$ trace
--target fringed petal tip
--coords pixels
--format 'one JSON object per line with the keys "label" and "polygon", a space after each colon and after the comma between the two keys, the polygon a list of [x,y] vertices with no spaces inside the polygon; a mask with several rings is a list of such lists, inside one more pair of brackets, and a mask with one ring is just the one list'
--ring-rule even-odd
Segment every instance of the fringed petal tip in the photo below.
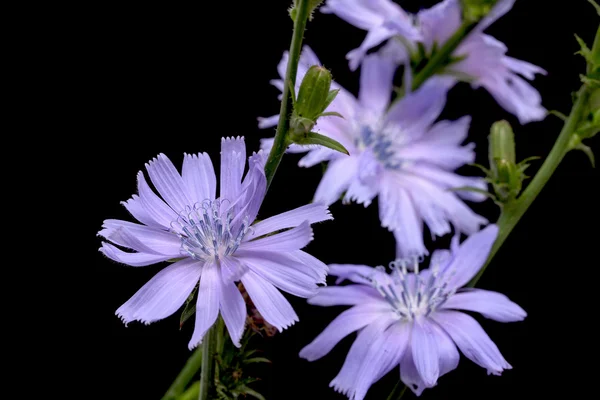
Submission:
{"label": "fringed petal tip", "polygon": [[243,141],[245,140],[244,136],[238,136],[236,137],[232,136],[230,137],[222,137],[221,140],[222,143],[229,142],[239,141]]}
{"label": "fringed petal tip", "polygon": [[132,322],[137,321],[145,325],[149,325],[154,322],[156,322],[156,320],[144,320],[138,319],[135,317],[131,317],[131,318],[126,316],[124,310],[123,312],[121,307],[115,311],[115,315],[122,321],[126,328],[127,326],[128,328],[128,324]]}

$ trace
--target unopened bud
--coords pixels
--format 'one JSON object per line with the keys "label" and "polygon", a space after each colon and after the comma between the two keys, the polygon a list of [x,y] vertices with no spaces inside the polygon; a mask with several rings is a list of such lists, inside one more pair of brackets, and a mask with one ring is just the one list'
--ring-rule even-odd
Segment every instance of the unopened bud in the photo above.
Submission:
{"label": "unopened bud", "polygon": [[488,139],[489,143],[489,158],[490,166],[495,165],[494,160],[502,160],[514,164],[516,163],[516,159],[514,135],[512,128],[508,122],[504,120],[496,122],[492,125],[491,132]]}
{"label": "unopened bud", "polygon": [[328,98],[332,79],[331,74],[327,69],[321,66],[313,65],[307,72],[300,86],[294,111],[298,117],[316,120],[319,115],[324,112],[328,104]]}
{"label": "unopened bud", "polygon": [[469,21],[476,22],[480,20],[486,16],[490,12],[497,2],[499,0],[461,0],[462,5],[463,9],[463,15],[464,19]]}

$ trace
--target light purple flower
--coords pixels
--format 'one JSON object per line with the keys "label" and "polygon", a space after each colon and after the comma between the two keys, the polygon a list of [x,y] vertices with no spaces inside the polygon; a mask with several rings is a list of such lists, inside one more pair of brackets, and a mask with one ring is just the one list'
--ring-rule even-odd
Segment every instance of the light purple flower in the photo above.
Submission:
{"label": "light purple flower", "polygon": [[[466,137],[471,118],[465,117],[455,121],[435,122],[445,105],[449,79],[435,76],[416,92],[408,94],[390,106],[395,65],[389,59],[373,54],[366,57],[361,70],[360,91],[357,99],[334,82],[333,87],[342,89],[326,111],[339,111],[345,118],[325,117],[317,119],[316,131],[342,143],[349,152],[348,156],[323,147],[289,146],[292,152],[309,151],[300,161],[299,166],[308,167],[329,160],[328,167],[316,191],[314,201],[329,205],[335,202],[345,193],[344,202],[355,201],[366,206],[378,195],[380,218],[383,226],[394,232],[397,240],[398,254],[402,257],[427,253],[423,240],[423,223],[427,224],[433,236],[441,236],[451,232],[452,226],[458,231],[471,234],[479,230],[481,225],[487,223],[486,219],[476,214],[461,200],[482,201],[486,197],[469,191],[449,191],[454,188],[469,186],[485,189],[487,185],[482,178],[463,177],[452,172],[459,167],[474,161],[474,144],[461,145]],[[298,81],[310,65],[320,63],[309,48],[305,47],[301,57]],[[261,119],[260,127],[276,125],[276,117]],[[268,149],[273,139],[263,140],[263,149]]]}
{"label": "light purple flower", "polygon": [[[444,74],[453,77],[455,83],[462,79],[470,82],[474,88],[484,87],[504,109],[517,116],[522,124],[543,119],[546,115],[546,110],[541,104],[541,95],[523,77],[532,81],[536,74],[546,74],[545,70],[530,63],[506,56],[507,48],[503,43],[488,35],[482,33],[484,29],[511,9],[515,0],[499,0],[488,16],[483,19],[459,46],[452,55],[457,58],[465,58],[445,69]],[[409,64],[409,53],[416,51],[419,43],[423,44],[426,51],[431,52],[435,45],[439,48],[456,32],[463,22],[460,0],[445,0],[433,7],[419,12],[414,18],[421,36],[417,38],[405,33],[406,29],[397,29],[394,36],[403,38],[390,40],[381,50],[382,54],[392,57],[399,64]],[[346,1],[328,0],[322,11],[334,13],[343,19],[360,28],[369,30],[368,37],[374,30],[365,25],[356,23],[355,19],[361,15],[356,3],[371,3],[367,1],[350,0]],[[348,53],[351,69],[355,69],[368,50],[377,44],[370,45],[366,48],[362,47]],[[399,7],[390,0],[378,0],[372,3],[388,3],[390,6]],[[381,6],[375,12],[383,19],[386,14]]]}
{"label": "light purple flower", "polygon": [[233,342],[238,346],[246,322],[246,305],[235,283],[241,281],[257,309],[270,324],[282,330],[299,320],[291,305],[276,288],[300,297],[309,297],[315,293],[319,283],[324,283],[328,266],[301,250],[313,239],[310,224],[332,218],[325,205],[311,204],[263,220],[253,224],[265,195],[266,181],[264,170],[265,157],[262,152],[249,157],[249,170],[242,181],[246,158],[244,138],[223,138],[221,148],[220,197],[216,197],[217,181],[211,160],[207,154],[185,155],[181,175],[167,157],[161,154],[146,165],[148,175],[162,199],[150,188],[141,170],[138,174],[138,194],[122,204],[141,224],[118,220],[106,220],[99,235],[113,243],[103,242],[100,251],[112,260],[133,266],[144,266],[175,258],[181,258],[159,272],[115,313],[126,323],[137,320],[147,324],[168,317],[179,309],[199,282],[195,327],[189,346],[193,348],[201,343],[203,336],[221,314]]}
{"label": "light purple flower", "polygon": [[322,306],[353,306],[341,314],[311,343],[301,350],[300,356],[310,361],[324,357],[341,339],[358,330],[358,336],[351,347],[341,371],[329,385],[353,400],[363,400],[370,386],[399,364],[400,379],[418,396],[427,388],[435,386],[439,377],[456,368],[459,361],[458,347],[465,356],[487,370],[489,374],[500,375],[503,370],[512,368],[476,320],[457,310],[477,312],[487,318],[502,322],[522,321],[526,316],[526,312],[502,294],[479,289],[460,289],[475,275],[485,262],[498,231],[496,225],[490,225],[483,230],[471,236],[459,246],[457,237],[453,240],[452,251],[440,250],[434,252],[428,269],[419,271],[417,261],[412,266],[415,272],[409,272],[407,263],[403,261],[392,262],[392,274],[386,274],[385,269],[356,265],[330,265],[330,274],[338,277],[337,283],[347,279],[357,284],[319,288],[318,294],[307,301],[311,304]]}

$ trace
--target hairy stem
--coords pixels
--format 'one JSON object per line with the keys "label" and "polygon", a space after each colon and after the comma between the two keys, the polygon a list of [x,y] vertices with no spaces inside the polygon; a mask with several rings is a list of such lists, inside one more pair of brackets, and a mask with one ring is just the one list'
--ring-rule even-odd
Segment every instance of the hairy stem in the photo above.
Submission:
{"label": "hairy stem", "polygon": [[290,92],[290,86],[294,89],[296,80],[297,71],[305,28],[309,13],[309,0],[298,0],[296,3],[296,17],[294,23],[294,29],[290,47],[285,79],[283,87],[282,98],[278,123],[273,145],[265,166],[265,173],[267,181],[267,188],[269,187],[277,169],[289,143],[288,138],[290,120],[290,116],[292,109],[292,96]]}
{"label": "hairy stem", "polygon": [[214,356],[217,339],[217,324],[214,324],[204,336],[202,346],[202,363],[201,370],[199,400],[209,400],[209,393],[214,380],[214,366],[215,360]]}
{"label": "hairy stem", "polygon": [[530,206],[541,191],[569,150],[569,143],[581,119],[588,102],[591,90],[585,84],[579,92],[575,103],[567,120],[564,125],[558,138],[548,156],[533,179],[518,199],[513,202],[506,205],[497,223],[499,230],[498,236],[492,247],[491,251],[485,264],[474,278],[469,283],[468,287],[474,287],[482,276],[491,261],[513,229]]}

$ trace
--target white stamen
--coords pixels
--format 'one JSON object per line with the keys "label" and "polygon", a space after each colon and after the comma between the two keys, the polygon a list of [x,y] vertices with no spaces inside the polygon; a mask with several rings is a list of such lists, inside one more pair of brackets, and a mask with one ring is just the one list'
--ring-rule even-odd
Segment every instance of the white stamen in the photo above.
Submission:
{"label": "white stamen", "polygon": [[234,217],[231,206],[227,208],[228,200],[206,200],[192,207],[187,207],[171,225],[172,231],[181,238],[181,253],[196,260],[203,261],[217,261],[221,258],[232,254],[236,251],[245,235],[250,231],[249,220],[247,215],[238,226],[232,224]]}
{"label": "white stamen", "polygon": [[[412,257],[405,259],[399,259],[388,264],[391,271],[390,275],[383,277],[375,273],[369,278],[374,286],[386,301],[390,303],[401,318],[412,320],[419,316],[427,316],[436,309],[455,293],[456,289],[448,286],[455,271],[441,270],[439,265],[430,265],[428,270],[419,271],[419,264],[423,261],[422,257]],[[378,270],[385,269],[384,267],[379,267]]]}

